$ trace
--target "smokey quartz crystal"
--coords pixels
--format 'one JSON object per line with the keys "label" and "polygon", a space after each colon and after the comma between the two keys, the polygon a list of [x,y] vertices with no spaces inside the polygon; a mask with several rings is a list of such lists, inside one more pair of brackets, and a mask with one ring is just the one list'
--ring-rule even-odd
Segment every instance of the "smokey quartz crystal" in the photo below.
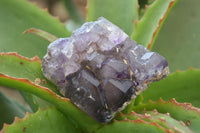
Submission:
{"label": "smokey quartz crystal", "polygon": [[167,76],[169,72],[168,68],[168,64],[164,57],[155,52],[150,51],[141,45],[139,45],[133,40],[129,38],[127,34],[106,19],[102,17],[97,20],[99,21],[85,23],[82,27],[74,31],[70,38],[61,38],[51,43],[48,47],[47,53],[44,57],[42,63],[42,69],[45,76],[57,86],[61,93],[71,100],[73,104],[74,104],[93,118],[102,123],[108,122],[113,118],[115,113],[122,110],[128,103],[140,93],[146,89],[151,82],[160,80]]}

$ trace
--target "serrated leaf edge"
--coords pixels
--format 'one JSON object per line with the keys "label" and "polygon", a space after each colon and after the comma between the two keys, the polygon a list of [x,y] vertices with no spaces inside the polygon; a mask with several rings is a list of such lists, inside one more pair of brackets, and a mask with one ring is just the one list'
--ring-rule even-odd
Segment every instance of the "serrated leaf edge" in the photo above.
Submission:
{"label": "serrated leaf edge", "polygon": [[198,113],[200,117],[200,108],[195,107],[190,103],[180,103],[175,100],[175,98],[172,99],[168,101],[164,101],[161,97],[159,100],[155,102],[156,101],[149,100],[148,104],[149,103],[164,103],[165,104],[172,103],[177,106],[182,107],[184,107],[185,111],[191,110],[197,112],[197,115]]}
{"label": "serrated leaf edge", "polygon": [[[32,86],[42,90],[51,95],[52,95],[58,99],[65,100],[70,102],[71,101],[67,98],[62,97],[58,95],[49,89],[47,88],[33,83],[27,79],[21,78],[17,78],[6,75],[2,73],[0,73],[0,78],[9,79],[21,82],[27,84],[31,85]],[[35,94],[32,92],[31,92],[31,93]]]}
{"label": "serrated leaf edge", "polygon": [[0,52],[0,56],[8,55],[15,56],[21,59],[22,59],[33,62],[37,62],[41,64],[41,61],[39,57],[37,56],[32,57],[34,58],[28,58],[24,56],[22,56],[16,52],[5,52],[7,53],[2,52],[1,54]]}
{"label": "serrated leaf edge", "polygon": [[139,123],[150,125],[152,125],[163,130],[164,131],[168,133],[175,133],[173,131],[165,128],[159,125],[158,123],[154,122],[148,122],[143,120],[139,118],[137,120],[133,120],[125,119],[120,121],[118,120],[114,120],[114,122],[130,122],[136,124],[141,124]]}
{"label": "serrated leaf edge", "polygon": [[23,118],[15,117],[14,118],[13,122],[10,124],[5,123],[4,122],[3,127],[0,132],[0,133],[4,133],[6,127],[11,126],[16,123],[27,119],[30,115],[36,114],[40,112],[41,111],[47,111],[50,107],[49,106],[45,109],[38,108],[37,112],[34,113],[26,112],[25,116]]}
{"label": "serrated leaf edge", "polygon": [[[150,114],[148,114],[148,112],[143,114],[139,114],[134,111],[132,111],[128,114],[124,114],[120,112],[118,115],[120,117],[124,116],[125,117],[124,120],[130,120],[129,118],[125,118],[130,116],[132,115],[138,117],[138,119],[140,119],[144,121],[149,123],[149,121],[144,120],[146,119],[150,119],[148,120],[152,119],[152,121],[156,123],[162,127],[163,127],[163,129],[171,131],[169,132],[174,132],[174,131],[179,133],[183,133],[184,131],[180,129],[173,125],[172,125],[165,120],[165,118],[159,117],[161,118],[157,118],[153,116]],[[170,119],[173,119],[179,123],[184,127],[186,128],[184,129],[191,133],[194,133],[181,121],[175,120],[175,119],[171,117],[169,113],[166,113],[161,115],[165,115],[167,116],[172,118]],[[169,127],[172,129],[166,129],[168,128],[164,127],[160,124],[155,121],[159,121],[164,124],[165,124]],[[160,113],[155,109],[154,111],[153,109],[153,113],[156,115],[162,114]]]}
{"label": "serrated leaf edge", "polygon": [[173,2],[172,0],[168,6],[168,8],[164,14],[160,19],[158,24],[154,32],[153,31],[153,35],[152,38],[147,47],[149,49],[153,48],[152,47],[153,42],[154,44],[155,39],[159,32],[159,31],[161,28],[164,22],[167,17],[169,12],[170,12],[170,10],[172,7],[176,2],[174,2],[178,0],[173,0]]}
{"label": "serrated leaf edge", "polygon": [[[80,125],[83,129],[87,131],[91,131],[91,132],[101,127],[102,125],[100,124],[92,118],[77,107],[71,103],[70,99],[63,97],[60,96],[55,93],[49,89],[45,87],[44,87],[34,84],[28,80],[26,79],[21,79],[8,76],[1,73],[0,74],[0,79],[3,79],[9,82],[16,83],[21,83],[23,87],[15,87],[15,89],[16,89],[31,93],[51,103],[57,107],[62,113],[70,117]],[[4,86],[10,87],[12,87],[8,85],[6,85]],[[80,121],[80,116],[82,117]],[[87,123],[84,122],[87,121]],[[93,125],[90,124],[93,123]],[[33,89],[30,89],[31,88]]]}
{"label": "serrated leaf edge", "polygon": [[[157,36],[163,24],[165,19],[167,18],[168,14],[172,8],[178,1],[179,0],[172,0],[169,4],[167,9],[163,16],[161,17],[157,25],[157,26],[152,35],[152,38],[147,46],[147,48],[151,50],[151,49],[153,45],[152,45],[155,41],[156,36]],[[154,5],[155,0],[151,5],[146,5],[145,8],[145,12],[141,19],[140,20],[136,20],[135,23],[135,29],[137,28],[137,24],[145,17],[145,14],[149,6],[150,7],[153,3]],[[132,35],[131,33],[131,38],[133,38],[134,32],[136,31],[133,31]]]}

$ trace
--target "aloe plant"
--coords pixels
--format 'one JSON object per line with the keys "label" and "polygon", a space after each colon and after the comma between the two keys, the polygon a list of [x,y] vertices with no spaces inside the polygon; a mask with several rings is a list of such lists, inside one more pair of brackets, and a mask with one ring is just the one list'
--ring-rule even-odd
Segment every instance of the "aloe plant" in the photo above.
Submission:
{"label": "aloe plant", "polygon": [[[32,4],[25,0],[1,0],[0,3],[0,64],[0,85],[3,86],[13,88],[18,90],[28,104],[30,109],[6,96],[0,91],[0,125],[1,133],[39,132],[56,132],[60,133],[69,132],[95,132],[99,133],[112,132],[135,132],[139,133],[150,132],[156,133],[165,132],[200,132],[199,124],[200,120],[200,100],[198,92],[200,88],[200,74],[198,57],[199,44],[199,33],[198,23],[200,19],[197,5],[200,3],[198,0],[189,1],[185,0],[153,0],[149,1],[135,0],[127,0],[123,1],[117,0],[89,0],[86,8],[87,14],[86,21],[92,21],[101,16],[105,17],[125,31],[131,38],[151,50],[156,51],[166,57],[169,62],[171,73],[167,78],[161,81],[153,83],[140,95],[135,99],[121,112],[119,112],[111,122],[107,124],[101,124],[96,121],[79,109],[60,93],[54,84],[53,84],[44,77],[41,70],[41,60],[45,54],[49,42],[42,38],[52,41],[58,37],[69,37],[71,33],[59,20],[53,17],[46,11],[38,8],[37,5]],[[64,2],[70,14],[76,23],[81,24],[83,20],[75,9],[72,0],[66,0]],[[29,34],[22,34],[24,31],[39,35],[40,37]],[[164,23],[163,30],[160,29]],[[29,29],[36,28],[41,30]],[[189,66],[194,66],[196,69]]]}

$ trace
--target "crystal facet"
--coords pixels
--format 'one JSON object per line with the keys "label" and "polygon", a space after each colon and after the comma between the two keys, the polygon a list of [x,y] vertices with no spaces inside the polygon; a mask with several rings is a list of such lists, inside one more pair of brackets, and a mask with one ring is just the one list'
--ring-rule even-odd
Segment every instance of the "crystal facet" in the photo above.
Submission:
{"label": "crystal facet", "polygon": [[42,69],[45,76],[59,87],[57,88],[78,107],[98,121],[102,123],[108,122],[113,118],[115,113],[123,109],[136,95],[145,90],[150,83],[161,79],[167,76],[169,72],[168,68],[168,64],[164,57],[161,56],[157,53],[150,51],[141,45],[137,45],[135,41],[129,38],[127,34],[106,19],[102,17],[97,21],[85,23],[82,27],[73,32],[71,37],[67,38],[61,38],[51,43],[48,47],[47,53],[42,62]]}

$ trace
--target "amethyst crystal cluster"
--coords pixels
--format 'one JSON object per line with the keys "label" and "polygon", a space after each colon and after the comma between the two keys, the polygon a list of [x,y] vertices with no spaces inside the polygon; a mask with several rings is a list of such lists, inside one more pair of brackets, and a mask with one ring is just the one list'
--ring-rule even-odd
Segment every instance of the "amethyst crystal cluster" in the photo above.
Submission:
{"label": "amethyst crystal cluster", "polygon": [[45,76],[55,84],[56,84],[62,93],[68,98],[78,107],[98,121],[102,123],[109,122],[113,117],[116,112],[122,110],[131,100],[133,98],[142,91],[146,89],[151,82],[159,80],[167,76],[169,72],[167,61],[157,53],[149,51],[145,47],[138,45],[135,41],[130,39],[127,34],[106,19],[102,17],[97,20],[99,21],[85,23],[82,27],[73,32],[71,38],[61,38],[55,41],[48,46],[48,50],[42,62],[42,69]]}

